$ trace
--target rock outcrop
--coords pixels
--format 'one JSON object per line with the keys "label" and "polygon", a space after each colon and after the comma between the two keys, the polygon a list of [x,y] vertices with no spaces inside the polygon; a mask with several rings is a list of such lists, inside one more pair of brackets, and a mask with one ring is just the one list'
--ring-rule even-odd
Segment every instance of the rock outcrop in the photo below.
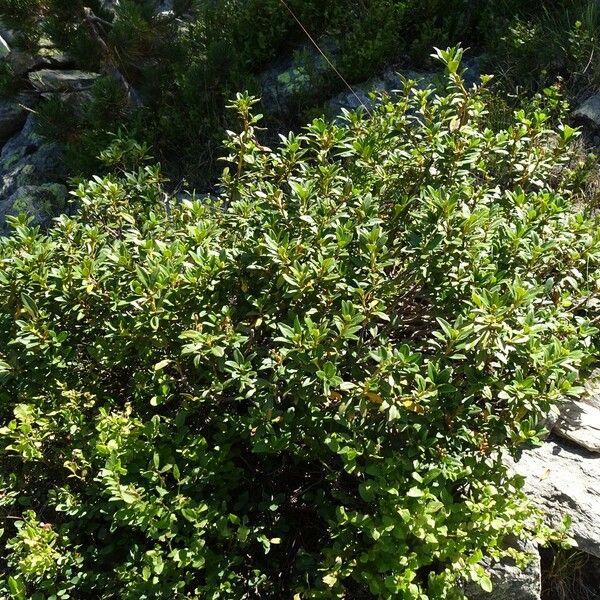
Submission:
{"label": "rock outcrop", "polygon": [[584,399],[580,401],[575,401],[569,404],[561,413],[553,429],[557,435],[572,442],[582,448],[594,453],[600,453],[600,409]]}
{"label": "rock outcrop", "polygon": [[4,142],[17,132],[24,124],[27,117],[27,109],[17,98],[13,100],[0,101],[0,143]]}
{"label": "rock outcrop", "polygon": [[597,94],[590,97],[575,109],[572,114],[574,118],[582,122],[593,129],[600,129],[600,94]]}
{"label": "rock outcrop", "polygon": [[0,37],[0,58],[4,57],[10,52],[10,48],[7,42],[1,34]]}
{"label": "rock outcrop", "polygon": [[7,141],[0,153],[0,234],[6,233],[5,216],[25,212],[33,217],[36,224],[47,225],[50,219],[64,208],[66,196],[66,188],[62,183],[67,175],[60,145],[45,140],[35,133],[35,115],[29,114],[21,131]]}
{"label": "rock outcrop", "polygon": [[36,54],[10,47],[6,43],[5,56],[0,59],[8,62],[12,71],[18,78],[16,84],[21,89],[14,98],[0,101],[0,236],[7,233],[6,217],[24,212],[33,218],[33,224],[48,225],[53,217],[65,210],[67,194],[65,183],[67,172],[61,145],[44,139],[37,133],[35,112],[37,103],[56,94],[73,99],[74,106],[85,101],[91,88],[98,78],[99,74],[67,68],[71,66],[70,58],[49,45],[43,45]]}
{"label": "rock outcrop", "polygon": [[566,514],[572,521],[570,534],[582,551],[600,558],[600,455],[588,451],[552,435],[541,447],[525,451],[515,468],[521,475],[525,476],[525,491],[538,506],[544,511],[548,524],[558,527]]}
{"label": "rock outcrop", "polygon": [[[514,470],[525,478],[524,490],[531,499],[542,511],[549,526],[559,528],[567,517],[571,522],[569,534],[575,542],[578,550],[589,556],[589,563],[598,565],[600,557],[600,384],[597,376],[589,379],[583,396],[562,406],[559,417],[548,420],[547,427],[552,433],[541,446],[525,450],[517,463],[511,463]],[[485,563],[494,584],[493,590],[489,595],[475,589],[467,596],[472,600],[540,600],[540,563],[538,556],[523,573],[510,563]],[[600,598],[600,588],[595,593]]]}
{"label": "rock outcrop", "polygon": [[36,133],[36,123],[34,114],[29,114],[22,130],[5,144],[0,153],[0,197],[5,197],[12,194],[19,187],[26,185],[36,185],[63,178],[66,174],[65,168],[62,162],[62,153],[59,145],[45,140]]}
{"label": "rock outcrop", "polygon": [[[306,103],[322,86],[324,79],[333,79],[341,86],[345,86],[326,58],[311,45],[307,44],[296,51],[293,56],[278,59],[261,77],[262,101],[267,113],[284,116],[292,112],[298,102]],[[340,115],[343,109],[354,110],[362,106],[368,109],[374,104],[370,93],[392,93],[403,88],[403,79],[411,79],[416,81],[418,86],[423,88],[433,84],[442,73],[411,70],[396,66],[388,69],[378,76],[360,83],[352,83],[351,90],[347,88],[325,103],[325,111],[330,118]],[[465,81],[468,87],[479,82],[481,77],[483,57],[478,56],[466,59],[463,64]],[[319,45],[328,59],[334,62],[339,51],[335,44],[326,38],[319,41]]]}
{"label": "rock outcrop", "polygon": [[0,220],[3,224],[0,228],[0,233],[6,233],[6,217],[26,214],[32,218],[32,224],[47,226],[52,218],[65,211],[66,207],[67,190],[66,186],[58,183],[45,183],[40,185],[22,186],[18,188],[6,200],[0,200]]}
{"label": "rock outcrop", "polygon": [[[298,49],[293,55],[279,58],[260,77],[262,91],[261,96],[263,105],[268,113],[280,117],[289,116],[295,109],[298,103],[308,101],[321,86],[323,82],[323,78],[332,72],[331,67],[322,54],[311,44],[306,44]],[[338,50],[335,44],[330,40],[320,40],[320,46],[327,57],[334,60]]]}
{"label": "rock outcrop", "polygon": [[387,93],[392,93],[403,89],[403,79],[407,79],[416,81],[417,87],[425,88],[434,83],[436,78],[439,74],[406,70],[387,69],[381,76],[360,84],[354,86],[352,91],[349,90],[342,92],[327,103],[326,109],[329,116],[335,116],[341,114],[343,109],[350,110],[357,110],[361,105],[369,109],[373,107],[373,100],[371,96],[372,91],[376,94]]}
{"label": "rock outcrop", "polygon": [[29,72],[28,77],[34,89],[41,93],[56,92],[65,92],[84,91],[90,89],[100,76],[97,73],[74,70],[46,69]]}
{"label": "rock outcrop", "polygon": [[541,600],[541,559],[536,546],[530,543],[525,544],[515,540],[510,542],[520,550],[526,552],[532,556],[531,560],[525,569],[520,569],[510,558],[499,562],[484,561],[484,566],[489,573],[492,581],[493,588],[491,593],[486,592],[477,586],[468,585],[464,590],[465,595],[471,600]]}

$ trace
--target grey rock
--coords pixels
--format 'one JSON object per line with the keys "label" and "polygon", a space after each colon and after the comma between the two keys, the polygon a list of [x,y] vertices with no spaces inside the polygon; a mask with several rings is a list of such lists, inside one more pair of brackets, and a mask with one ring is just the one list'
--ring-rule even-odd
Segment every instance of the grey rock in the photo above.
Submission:
{"label": "grey rock", "polygon": [[52,48],[40,48],[38,53],[35,54],[25,51],[14,49],[5,57],[11,67],[16,76],[24,76],[30,72],[54,68],[63,69],[67,68],[73,64],[73,60],[67,55]]}
{"label": "grey rock", "polygon": [[[154,0],[154,13],[158,16],[173,16],[176,4],[175,0]],[[100,4],[103,10],[108,12],[114,14],[120,3],[120,0],[100,0]]]}
{"label": "grey rock", "polygon": [[44,92],[39,94],[39,97],[43,100],[60,100],[71,113],[78,118],[85,118],[86,110],[89,104],[93,99],[93,95],[92,90],[82,90],[84,91],[68,92]]}
{"label": "grey rock", "polygon": [[27,116],[27,110],[17,101],[0,101],[0,144],[13,135],[21,128],[25,121]]}
{"label": "grey rock", "polygon": [[0,58],[4,57],[10,53],[10,47],[7,41],[4,39],[3,35],[0,34]]}
{"label": "grey rock", "polygon": [[5,220],[6,216],[24,212],[32,217],[35,224],[47,226],[51,218],[65,208],[66,187],[59,183],[53,183],[64,179],[66,175],[61,148],[58,144],[47,142],[35,133],[35,115],[29,114],[21,131],[7,141],[0,153],[0,235],[7,233],[8,229]]}
{"label": "grey rock", "polygon": [[31,72],[27,75],[33,87],[40,92],[57,92],[80,91],[89,89],[99,77],[97,73],[75,70],[42,69],[40,70]]}
{"label": "grey rock", "polygon": [[35,132],[35,116],[31,113],[27,118],[21,131],[7,142],[0,153],[0,163],[2,162],[4,157],[14,153],[21,149],[26,145],[36,144],[36,146],[41,143],[41,139]]}
{"label": "grey rock", "polygon": [[115,11],[119,4],[119,0],[100,0],[100,5],[103,10],[113,14],[115,13]]}
{"label": "grey rock", "polygon": [[66,205],[67,189],[64,185],[56,183],[46,183],[35,186],[31,185],[20,187],[4,200],[0,200],[0,234],[7,234],[9,229],[5,221],[6,216],[24,214],[32,217],[32,224],[48,227],[52,218],[64,211]]}
{"label": "grey rock", "polygon": [[569,533],[582,551],[600,558],[600,455],[585,450],[553,436],[540,447],[526,450],[514,467],[517,472],[525,477],[525,492],[544,512],[549,525],[559,527],[565,515],[571,516],[572,525]]}
{"label": "grey rock", "polygon": [[73,66],[74,62],[73,58],[67,54],[59,51],[53,47],[48,48],[40,48],[38,55],[40,59],[40,63],[45,66],[66,69]]}
{"label": "grey rock", "polygon": [[416,88],[423,89],[435,84],[436,78],[438,78],[440,74],[435,73],[416,71],[408,69],[395,70],[393,69],[388,69],[383,75],[386,91],[391,92],[402,91],[404,84],[404,80],[412,80],[416,82]]}
{"label": "grey rock", "polygon": [[22,130],[5,144],[0,153],[0,198],[6,198],[13,195],[17,189],[24,186],[39,185],[51,181],[62,180],[66,175],[62,152],[60,145],[46,141],[36,134],[34,114],[29,114]]}
{"label": "grey rock", "polygon": [[[11,195],[16,189],[25,185],[35,185],[54,180],[63,178],[65,174],[65,167],[60,146],[54,143],[44,143],[35,151],[19,160],[8,170],[0,187],[0,195],[4,194]],[[0,172],[5,163],[0,162]]]}
{"label": "grey rock", "polygon": [[35,68],[43,67],[43,62],[40,57],[25,51],[15,49],[11,51],[6,58],[12,69],[15,75],[20,76]]}
{"label": "grey rock", "polygon": [[[359,84],[352,86],[353,91],[348,90],[339,94],[327,103],[326,110],[329,115],[335,117],[341,113],[342,109],[355,110],[361,105],[370,110],[373,106],[373,101],[371,97],[371,92],[392,94],[402,91],[404,86],[404,80],[415,80],[417,89],[424,89],[435,85],[441,78],[442,73],[423,72],[404,69],[392,69],[387,70],[380,76]],[[463,60],[463,65],[465,84],[469,87],[480,83],[485,56],[478,56]]]}
{"label": "grey rock", "polygon": [[493,562],[489,559],[484,560],[483,565],[492,580],[493,588],[491,592],[486,592],[477,586],[470,584],[465,587],[464,593],[471,600],[541,600],[541,560],[536,546],[531,543],[526,543],[511,540],[511,545],[531,555],[531,560],[525,569],[521,569],[510,559],[505,559],[499,562]]}
{"label": "grey rock", "polygon": [[584,400],[572,401],[562,410],[559,418],[554,427],[554,432],[558,435],[592,452],[600,453],[600,409],[590,404]]}
{"label": "grey rock", "polygon": [[15,40],[15,33],[13,30],[9,29],[0,21],[0,35],[5,41],[9,46],[13,45]]}
{"label": "grey rock", "polygon": [[[261,76],[262,98],[263,104],[268,113],[279,115],[286,115],[293,109],[294,104],[318,94],[319,86],[326,75],[336,77],[327,61],[323,57],[312,45],[306,45],[290,57],[278,60]],[[343,109],[354,110],[362,106],[368,110],[372,108],[374,103],[370,93],[392,93],[403,89],[403,79],[411,79],[417,82],[417,87],[422,89],[431,86],[441,77],[441,73],[420,72],[403,69],[399,70],[391,68],[378,76],[364,82],[351,85],[352,89],[345,89],[325,104],[325,111],[331,118],[340,115]],[[463,59],[464,77],[467,87],[480,83],[482,67],[485,60],[484,55]],[[329,58],[335,58],[338,50],[334,43],[327,39],[320,41],[320,46]]]}
{"label": "grey rock", "polygon": [[341,114],[342,110],[355,110],[361,106],[369,109],[373,108],[374,102],[370,95],[374,91],[376,96],[383,93],[393,94],[403,89],[405,79],[416,81],[416,87],[422,89],[434,84],[436,75],[437,74],[407,70],[397,71],[389,68],[381,77],[374,78],[364,83],[352,86],[353,91],[348,90],[339,94],[329,101],[326,106],[327,115],[334,117]]}
{"label": "grey rock", "polygon": [[484,54],[479,56],[469,57],[464,58],[461,65],[463,69],[463,76],[467,87],[471,87],[477,85],[481,82],[481,76],[484,74],[483,69],[487,58]]}
{"label": "grey rock", "polygon": [[[285,115],[291,112],[295,104],[300,100],[308,98],[318,89],[322,78],[331,71],[331,67],[322,55],[311,45],[307,44],[296,51],[293,55],[281,58],[274,62],[260,77],[263,105],[269,113],[277,115]],[[335,57],[338,48],[331,39],[324,39],[319,41],[319,45],[330,60]]]}
{"label": "grey rock", "polygon": [[594,129],[600,129],[600,94],[597,94],[590,97],[575,109],[572,114],[574,118],[579,120]]}
{"label": "grey rock", "polygon": [[329,101],[326,106],[326,111],[329,116],[336,116],[341,114],[343,110],[347,110],[351,111],[356,110],[360,107],[371,109],[373,106],[373,100],[370,93],[382,93],[387,91],[387,87],[383,79],[374,79],[367,83],[359,86],[353,86],[353,91],[342,92]]}
{"label": "grey rock", "polygon": [[540,420],[539,425],[541,431],[539,436],[541,440],[546,440],[549,436],[553,434],[554,428],[559,418],[558,411],[549,413],[546,417]]}
{"label": "grey rock", "polygon": [[600,410],[600,369],[597,369],[586,379],[585,384],[585,402],[595,407]]}
{"label": "grey rock", "polygon": [[554,433],[592,452],[600,453],[600,370],[594,372],[586,380],[584,394],[575,401],[570,401],[561,408],[560,415],[553,427]]}

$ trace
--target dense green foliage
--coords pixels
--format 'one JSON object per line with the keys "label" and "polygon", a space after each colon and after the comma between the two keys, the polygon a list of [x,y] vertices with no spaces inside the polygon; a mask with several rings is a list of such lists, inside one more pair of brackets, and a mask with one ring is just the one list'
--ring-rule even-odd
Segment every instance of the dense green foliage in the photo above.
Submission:
{"label": "dense green foliage", "polygon": [[491,60],[495,65],[495,70],[503,75],[506,86],[536,89],[544,85],[550,85],[561,79],[573,97],[589,88],[597,88],[600,83],[600,59],[595,51],[600,37],[600,4],[595,0],[564,0],[560,2],[547,3],[533,2],[518,3],[513,12],[508,12],[500,31],[490,43]]}
{"label": "dense green foliage", "polygon": [[[41,40],[50,40],[74,57],[77,66],[105,74],[94,90],[94,101],[77,110],[59,100],[38,107],[43,133],[66,142],[71,151],[67,160],[74,174],[99,172],[96,157],[109,141],[107,133],[124,126],[139,142],[148,143],[174,179],[187,178],[194,186],[209,186],[215,179],[224,131],[232,126],[224,105],[238,90],[260,91],[259,75],[272,61],[308,44],[307,36],[286,9],[286,3],[326,51],[345,79],[360,83],[387,65],[429,67],[431,47],[460,43],[488,56],[487,71],[501,75],[499,103],[505,103],[507,93],[519,86],[539,91],[562,75],[574,95],[584,86],[599,84],[599,55],[592,52],[600,27],[598,4],[595,0],[526,1],[497,0],[287,0],[178,0],[171,15],[157,14],[158,0],[123,0],[118,3],[75,0],[0,0],[0,19],[20,32],[20,46],[35,49]],[[344,87],[341,79],[331,70],[312,75],[315,79],[290,115],[279,115],[269,123],[283,131],[299,126],[305,114]],[[12,93],[18,85],[3,66],[0,75],[0,87]],[[139,103],[127,104],[127,90],[134,90]],[[516,102],[510,102],[506,109],[510,113]]]}
{"label": "dense green foliage", "polygon": [[596,330],[586,314],[597,306],[600,227],[577,209],[579,173],[569,145],[575,134],[567,125],[550,132],[544,110],[516,114],[510,127],[497,133],[484,127],[486,107],[480,90],[466,91],[457,70],[461,52],[440,52],[450,74],[444,95],[418,89],[408,80],[398,99],[384,99],[372,116],[348,113],[342,125],[316,120],[300,135],[289,134],[273,151],[257,142],[251,97],[241,96],[233,103],[242,125],[228,140],[229,161],[219,197],[175,202],[165,194],[159,168],[141,165],[147,150],[118,137],[102,159],[123,171],[78,186],[79,216],[61,216],[47,234],[27,225],[26,218],[13,219],[14,233],[0,242],[0,469],[3,536],[1,595],[14,598],[388,598],[427,599],[458,598],[460,577],[491,586],[479,559],[501,554],[506,533],[546,536],[500,456],[536,439],[539,420],[565,395],[576,393],[577,373],[591,361]]}

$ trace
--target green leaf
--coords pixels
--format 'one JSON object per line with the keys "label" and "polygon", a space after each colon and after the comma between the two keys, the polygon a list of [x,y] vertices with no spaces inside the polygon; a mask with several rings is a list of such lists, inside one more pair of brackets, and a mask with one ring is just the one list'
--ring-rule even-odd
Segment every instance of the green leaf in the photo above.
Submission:
{"label": "green leaf", "polygon": [[120,497],[121,500],[127,504],[133,504],[137,502],[138,501],[138,497],[134,494],[125,490],[121,490]]}
{"label": "green leaf", "polygon": [[28,313],[33,317],[38,317],[39,313],[37,305],[33,298],[24,292],[21,293],[21,298],[23,306]]}
{"label": "green leaf", "polygon": [[170,359],[164,359],[154,365],[154,371],[158,371],[163,369],[172,362]]}
{"label": "green leaf", "polygon": [[486,576],[481,577],[478,582],[483,591],[490,593],[492,592],[493,588],[492,582],[490,577],[486,575]]}
{"label": "green leaf", "polygon": [[9,588],[11,593],[16,599],[20,600],[24,600],[26,592],[26,587],[24,583],[21,579],[16,578],[12,576],[9,576],[8,579]]}

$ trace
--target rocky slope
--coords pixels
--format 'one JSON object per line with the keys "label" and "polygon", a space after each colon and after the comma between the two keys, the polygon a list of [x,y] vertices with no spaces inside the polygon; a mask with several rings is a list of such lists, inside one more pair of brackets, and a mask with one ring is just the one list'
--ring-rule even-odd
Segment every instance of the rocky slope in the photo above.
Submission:
{"label": "rocky slope", "polygon": [[571,522],[569,533],[581,554],[577,562],[585,566],[584,573],[565,573],[565,577],[590,578],[592,582],[588,585],[582,582],[583,591],[577,592],[573,591],[559,597],[557,590],[547,589],[542,597],[542,579],[551,577],[545,575],[539,549],[532,547],[528,549],[534,557],[526,571],[521,572],[508,563],[487,565],[496,587],[491,594],[474,593],[471,598],[479,600],[539,600],[543,597],[552,600],[594,600],[600,598],[600,384],[596,375],[588,382],[586,394],[575,401],[567,403],[551,427],[551,433],[542,445],[525,451],[518,463],[512,463],[514,470],[525,478],[525,491],[544,514],[548,525],[559,528],[566,516]]}
{"label": "rocky slope", "polygon": [[49,46],[42,47],[36,56],[10,47],[11,33],[0,29],[4,55],[0,60],[8,61],[19,82],[21,88],[14,97],[0,100],[0,234],[7,232],[6,217],[23,213],[30,215],[36,224],[47,225],[53,216],[65,211],[67,207],[66,168],[63,158],[63,150],[60,145],[42,138],[37,132],[36,108],[53,94],[71,97],[84,103],[87,93],[99,75],[74,69],[70,59]]}

